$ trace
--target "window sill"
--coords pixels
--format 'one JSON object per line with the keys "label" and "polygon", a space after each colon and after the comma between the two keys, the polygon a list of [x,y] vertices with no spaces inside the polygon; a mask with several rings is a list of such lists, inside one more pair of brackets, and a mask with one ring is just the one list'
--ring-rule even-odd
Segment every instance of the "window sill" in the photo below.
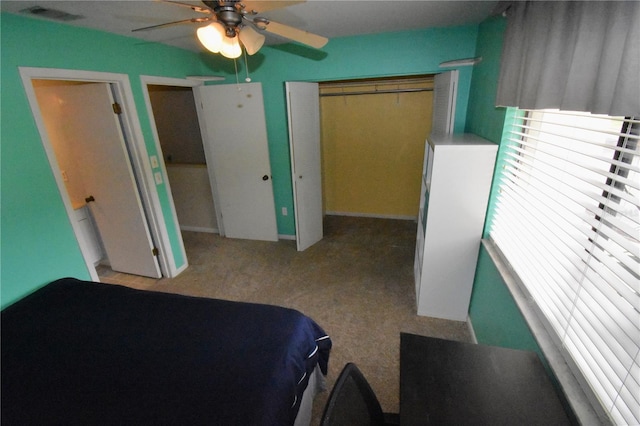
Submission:
{"label": "window sill", "polygon": [[496,245],[489,239],[483,239],[482,243],[494,263],[542,351],[579,423],[584,425],[613,424],[587,384],[573,373],[572,367],[563,354],[563,350],[558,340],[551,334],[547,330],[544,317],[531,296],[521,283],[519,279]]}

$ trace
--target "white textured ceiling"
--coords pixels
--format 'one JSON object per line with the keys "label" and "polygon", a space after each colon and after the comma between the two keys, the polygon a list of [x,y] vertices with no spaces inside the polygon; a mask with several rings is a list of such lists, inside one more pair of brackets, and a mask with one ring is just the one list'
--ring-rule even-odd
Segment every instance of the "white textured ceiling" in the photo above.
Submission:
{"label": "white textured ceiling", "polygon": [[[386,0],[357,0],[353,1],[339,0],[328,1],[320,0],[309,0],[306,2],[259,14],[272,20],[330,38],[363,34],[369,34],[432,27],[443,27],[479,23],[491,14],[498,1],[481,0],[469,1]],[[196,17],[206,16],[166,2],[148,0],[106,1],[69,1],[31,0],[9,1],[1,0],[0,10],[19,14],[22,10],[35,6],[62,11],[84,17],[66,24],[97,29],[150,41],[154,41],[195,51],[204,50],[195,39],[195,30],[198,25],[190,23],[147,31],[131,32],[136,28]],[[282,43],[285,39],[268,35],[267,44]],[[183,1],[196,5],[203,5],[197,1]]]}

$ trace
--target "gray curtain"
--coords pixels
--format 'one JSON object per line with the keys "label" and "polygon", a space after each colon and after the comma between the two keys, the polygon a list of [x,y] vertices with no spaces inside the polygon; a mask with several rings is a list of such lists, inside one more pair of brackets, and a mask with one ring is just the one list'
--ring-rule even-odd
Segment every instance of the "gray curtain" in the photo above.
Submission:
{"label": "gray curtain", "polygon": [[640,1],[515,1],[507,11],[507,28],[505,34],[496,104],[500,106],[514,106],[526,109],[552,108],[624,116],[640,116]]}

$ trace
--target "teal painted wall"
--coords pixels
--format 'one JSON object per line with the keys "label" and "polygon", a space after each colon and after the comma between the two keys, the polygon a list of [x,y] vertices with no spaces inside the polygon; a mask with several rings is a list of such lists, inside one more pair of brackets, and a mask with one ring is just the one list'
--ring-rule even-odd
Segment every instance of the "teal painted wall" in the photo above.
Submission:
{"label": "teal painted wall", "polygon": [[[149,155],[156,155],[139,77],[143,75],[183,78],[187,75],[222,75],[227,77],[225,83],[235,83],[234,63],[217,55],[191,52],[125,37],[2,13],[1,66],[2,99],[1,158],[1,245],[0,299],[3,307],[54,279],[64,276],[89,277],[46,157],[18,72],[18,66],[71,69],[128,74],[138,115]],[[267,47],[248,59],[251,78],[263,85],[278,228],[280,234],[295,235],[284,87],[284,81],[323,81],[340,79],[436,73],[443,71],[438,65],[444,61],[475,56],[478,26],[467,26],[333,39],[320,51],[293,44]],[[465,130],[472,69],[461,68],[456,112],[456,133]],[[165,184],[157,187],[178,267],[184,264],[177,248],[179,231],[175,228]],[[240,82],[244,80],[246,71],[239,59]],[[289,216],[281,216],[282,207],[287,207]]]}
{"label": "teal painted wall", "polygon": [[471,132],[497,143],[501,140],[505,115],[505,108],[495,108],[495,101],[500,65],[503,35],[506,25],[506,19],[499,17],[486,19],[480,26],[476,51],[476,55],[482,57],[482,61],[473,67],[472,82],[472,89],[470,93],[469,107],[467,111],[466,131]]}
{"label": "teal painted wall", "polygon": [[[469,316],[479,343],[535,351],[542,354],[531,332],[496,267],[486,250],[481,246],[469,312]],[[499,72],[503,33],[506,26],[506,19],[499,17],[486,19],[480,26],[476,54],[483,57],[483,61],[474,67],[472,78],[469,106],[467,114],[466,131],[477,134],[497,143],[502,141],[505,123],[509,124],[514,119],[515,109],[494,107]],[[492,218],[495,201],[496,188],[503,162],[504,150],[499,151],[487,217],[487,225]]]}
{"label": "teal painted wall", "polygon": [[[198,54],[153,43],[143,43],[132,38],[113,36],[102,32],[83,29],[2,13],[0,17],[2,30],[1,49],[1,84],[2,88],[0,144],[1,154],[0,176],[1,198],[0,298],[3,307],[54,279],[71,275],[85,280],[90,277],[75,238],[37,130],[18,71],[19,66],[69,69],[127,74],[130,80],[140,121],[149,155],[156,154],[151,131],[141,89],[140,74],[170,77],[182,77],[203,72],[204,64]],[[177,268],[185,264],[178,246],[178,234],[168,201],[167,189],[163,183],[157,188],[175,257]]]}
{"label": "teal painted wall", "polygon": [[532,350],[542,354],[515,302],[487,251],[481,246],[478,262],[470,312],[470,316],[477,339],[479,343],[525,350]]}

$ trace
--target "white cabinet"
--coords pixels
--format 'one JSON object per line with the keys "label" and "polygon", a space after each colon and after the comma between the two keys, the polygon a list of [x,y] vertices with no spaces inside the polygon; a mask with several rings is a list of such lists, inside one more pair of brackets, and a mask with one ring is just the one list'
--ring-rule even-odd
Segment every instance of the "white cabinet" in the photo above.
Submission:
{"label": "white cabinet", "polygon": [[88,207],[87,205],[76,206],[74,210],[75,216],[79,226],[80,234],[78,237],[79,242],[83,248],[83,252],[89,257],[89,261],[96,265],[97,265],[104,256],[100,238]]}
{"label": "white cabinet", "polygon": [[433,135],[428,138],[425,149],[414,268],[416,289],[417,313],[421,315],[460,321],[466,321],[480,244],[498,145],[472,134],[454,135]]}

